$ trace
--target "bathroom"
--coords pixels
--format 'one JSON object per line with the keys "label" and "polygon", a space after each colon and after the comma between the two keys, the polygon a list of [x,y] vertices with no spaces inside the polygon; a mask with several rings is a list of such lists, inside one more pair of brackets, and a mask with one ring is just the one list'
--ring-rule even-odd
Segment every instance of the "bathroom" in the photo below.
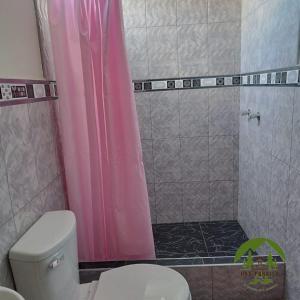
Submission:
{"label": "bathroom", "polygon": [[[300,0],[21,0],[0,0],[0,248],[0,300],[82,300],[151,299],[184,300],[252,299],[261,300],[300,300],[300,28]],[[45,272],[34,269],[42,259],[48,260]]]}

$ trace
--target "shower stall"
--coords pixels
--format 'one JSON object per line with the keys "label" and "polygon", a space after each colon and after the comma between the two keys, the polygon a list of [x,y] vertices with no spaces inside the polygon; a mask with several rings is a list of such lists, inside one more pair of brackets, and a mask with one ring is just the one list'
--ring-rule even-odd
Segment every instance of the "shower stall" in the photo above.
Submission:
{"label": "shower stall", "polygon": [[126,40],[129,63],[134,84],[136,105],[139,119],[140,132],[156,248],[158,257],[197,257],[234,256],[237,246],[248,239],[237,222],[238,212],[239,160],[239,116],[240,86],[239,77],[241,65],[241,1],[137,1],[123,0],[123,6]]}
{"label": "shower stall", "polygon": [[[300,118],[299,68],[299,36],[300,0],[281,1],[277,0],[252,1],[244,0],[147,0],[143,1],[123,0],[123,8],[127,49],[138,115],[143,154],[156,250],[157,259],[176,259],[176,263],[185,264],[226,262],[231,260],[239,246],[249,238],[267,237],[277,242],[284,250],[288,258],[286,287],[289,299],[297,299],[300,289],[297,279],[300,261],[297,255],[300,243],[299,232],[300,164],[299,130]],[[258,254],[268,254],[267,249],[261,249]]]}

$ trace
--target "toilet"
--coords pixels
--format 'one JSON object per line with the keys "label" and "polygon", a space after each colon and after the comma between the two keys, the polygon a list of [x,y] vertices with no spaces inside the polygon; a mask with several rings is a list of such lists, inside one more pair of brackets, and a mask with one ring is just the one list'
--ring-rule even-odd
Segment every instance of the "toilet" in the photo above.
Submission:
{"label": "toilet", "polygon": [[46,213],[30,228],[10,250],[9,257],[17,290],[26,300],[191,300],[189,287],[183,276],[170,268],[149,264],[135,264],[109,270],[101,273],[99,280],[86,284],[79,284],[78,259],[77,251],[76,222],[74,214],[69,211],[57,211]]}

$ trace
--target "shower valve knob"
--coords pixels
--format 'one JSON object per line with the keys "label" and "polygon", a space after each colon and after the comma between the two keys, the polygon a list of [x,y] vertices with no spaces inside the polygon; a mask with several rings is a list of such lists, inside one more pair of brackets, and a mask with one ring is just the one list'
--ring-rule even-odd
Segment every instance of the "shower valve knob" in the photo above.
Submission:
{"label": "shower valve knob", "polygon": [[251,110],[249,109],[246,111],[244,111],[240,114],[243,116],[250,116],[251,112]]}
{"label": "shower valve knob", "polygon": [[259,121],[260,121],[261,117],[260,113],[258,111],[257,113],[253,113],[249,115],[249,120],[256,119]]}

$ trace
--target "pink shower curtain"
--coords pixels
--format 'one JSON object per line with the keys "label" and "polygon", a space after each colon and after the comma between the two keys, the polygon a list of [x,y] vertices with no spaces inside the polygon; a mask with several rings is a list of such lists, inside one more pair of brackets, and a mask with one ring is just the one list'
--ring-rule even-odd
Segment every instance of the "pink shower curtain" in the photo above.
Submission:
{"label": "pink shower curtain", "polygon": [[155,257],[147,191],[141,153],[141,147],[136,113],[124,42],[121,0],[48,0],[48,10],[57,80],[60,97],[58,110],[66,175],[67,189],[70,209],[76,214],[79,249],[79,257],[80,261],[150,259]]}

